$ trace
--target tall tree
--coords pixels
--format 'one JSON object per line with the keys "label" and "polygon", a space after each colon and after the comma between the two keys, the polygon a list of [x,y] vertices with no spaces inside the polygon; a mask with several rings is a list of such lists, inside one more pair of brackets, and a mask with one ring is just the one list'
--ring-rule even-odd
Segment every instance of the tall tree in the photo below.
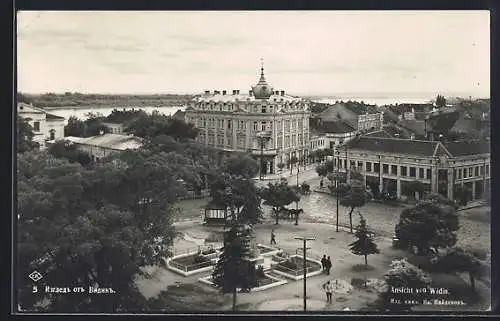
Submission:
{"label": "tall tree", "polygon": [[136,136],[144,138],[146,141],[150,140],[154,137],[161,135],[165,135],[170,136],[179,141],[184,141],[195,138],[198,133],[198,129],[195,128],[193,124],[189,124],[181,120],[155,112],[150,115],[141,115],[126,123],[125,131]]}
{"label": "tall tree", "polygon": [[225,234],[224,247],[215,267],[212,275],[214,284],[220,289],[222,293],[233,293],[233,302],[232,309],[236,312],[237,292],[237,288],[245,289],[249,289],[252,285],[249,279],[250,267],[249,262],[245,259],[250,257],[251,251],[249,244],[251,235],[251,229],[248,225],[234,224]]}
{"label": "tall tree", "polygon": [[323,183],[324,179],[327,175],[328,174],[327,167],[325,164],[320,164],[316,166],[316,172],[321,178],[320,182],[320,186],[323,186]]}
{"label": "tall tree", "polygon": [[373,254],[379,254],[380,252],[376,244],[373,239],[371,231],[369,231],[364,218],[360,213],[360,222],[357,228],[355,235],[357,238],[357,240],[349,245],[352,253],[356,255],[363,255],[365,259],[365,265],[368,265],[367,260],[367,256]]}
{"label": "tall tree", "polygon": [[17,116],[17,129],[18,133],[17,138],[17,152],[22,153],[36,149],[38,149],[39,145],[38,143],[33,141],[34,136],[34,132],[33,128],[29,123],[30,119],[21,117],[22,116]]}
{"label": "tall tree", "polygon": [[[156,264],[163,261],[163,257],[168,256],[175,234],[171,220],[177,187],[175,183],[177,169],[173,169],[169,159],[147,158],[137,154],[134,158],[130,155],[122,162],[109,162],[87,169],[78,164],[55,158],[45,152],[32,152],[21,155],[18,161],[18,215],[18,264],[21,274],[19,294],[21,308],[33,311],[42,301],[42,311],[73,312],[103,312],[138,311],[144,309],[144,298],[138,292],[134,282],[135,276],[140,272],[139,267],[146,264]],[[95,287],[112,288],[114,293],[106,295],[96,295],[88,292],[71,295],[53,295],[42,290],[43,286],[66,285],[72,288],[83,284]],[[37,295],[33,295],[33,284],[23,277],[35,270],[44,275]]]}
{"label": "tall tree", "polygon": [[231,175],[240,176],[247,178],[252,178],[256,176],[258,172],[258,164],[255,159],[247,155],[243,154],[237,154],[229,157],[225,160],[224,169],[223,167],[224,172],[230,173]]}
{"label": "tall tree", "polygon": [[363,185],[363,182],[355,180],[351,180],[350,184],[346,185],[343,189],[345,190],[341,193],[340,204],[346,207],[350,210],[349,211],[350,232],[353,232],[352,214],[355,208],[364,206],[370,198],[370,196],[366,189]]}
{"label": "tall tree", "polygon": [[70,116],[68,119],[68,123],[64,127],[64,136],[84,137],[85,135],[85,123],[77,118],[76,116]]}
{"label": "tall tree", "polygon": [[475,279],[477,276],[481,276],[485,266],[484,262],[471,251],[466,250],[460,247],[453,247],[446,250],[444,254],[439,254],[431,260],[430,270],[431,272],[452,273],[459,273],[463,272],[468,273],[471,285],[471,289],[475,292]]}
{"label": "tall tree", "polygon": [[437,108],[441,108],[446,106],[446,101],[445,97],[441,95],[437,95],[435,104]]}
{"label": "tall tree", "polygon": [[432,195],[422,201],[414,207],[405,209],[401,213],[399,222],[395,228],[396,235],[402,244],[408,246],[415,246],[420,254],[426,254],[431,250],[437,252],[439,248],[445,248],[455,245],[457,239],[456,232],[459,228],[459,220],[455,205],[437,195]]}
{"label": "tall tree", "polygon": [[295,189],[288,185],[288,183],[285,178],[279,182],[275,183],[269,183],[267,187],[261,190],[260,196],[264,199],[264,204],[272,207],[272,211],[275,217],[276,223],[274,224],[279,225],[279,213],[282,208],[294,202],[298,202],[300,200],[300,196],[298,194]]}

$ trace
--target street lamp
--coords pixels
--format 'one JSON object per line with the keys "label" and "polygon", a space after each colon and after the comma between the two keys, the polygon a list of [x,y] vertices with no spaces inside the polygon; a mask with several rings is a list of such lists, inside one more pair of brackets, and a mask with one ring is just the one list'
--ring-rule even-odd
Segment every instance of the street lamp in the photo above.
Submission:
{"label": "street lamp", "polygon": [[306,290],[307,292],[306,284],[307,280],[306,275],[307,275],[306,264],[306,255],[307,245],[307,241],[314,240],[316,239],[313,237],[295,237],[295,239],[304,241],[303,242],[303,289],[304,293],[303,302],[303,308],[305,312],[306,310]]}

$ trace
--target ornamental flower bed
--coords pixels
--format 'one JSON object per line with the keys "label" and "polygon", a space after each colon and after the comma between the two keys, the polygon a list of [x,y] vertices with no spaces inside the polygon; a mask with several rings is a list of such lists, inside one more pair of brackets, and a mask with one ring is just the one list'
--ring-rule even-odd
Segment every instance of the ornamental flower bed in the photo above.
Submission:
{"label": "ornamental flower bed", "polygon": [[[298,279],[299,277],[303,277],[304,270],[303,266],[304,262],[303,258],[297,255],[295,256],[291,256],[284,260],[272,266],[277,273],[287,276],[290,276],[295,279]],[[314,276],[312,275],[320,274],[322,270],[321,263],[307,257],[306,262],[306,270],[307,276]]]}

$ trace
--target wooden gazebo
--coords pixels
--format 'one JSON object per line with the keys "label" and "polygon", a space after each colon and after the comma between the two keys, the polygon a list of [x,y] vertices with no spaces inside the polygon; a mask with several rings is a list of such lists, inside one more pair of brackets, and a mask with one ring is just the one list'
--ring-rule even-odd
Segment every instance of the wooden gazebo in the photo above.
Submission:
{"label": "wooden gazebo", "polygon": [[214,225],[218,225],[220,224],[225,225],[230,215],[229,210],[225,205],[220,204],[212,199],[205,207],[204,210],[204,224]]}

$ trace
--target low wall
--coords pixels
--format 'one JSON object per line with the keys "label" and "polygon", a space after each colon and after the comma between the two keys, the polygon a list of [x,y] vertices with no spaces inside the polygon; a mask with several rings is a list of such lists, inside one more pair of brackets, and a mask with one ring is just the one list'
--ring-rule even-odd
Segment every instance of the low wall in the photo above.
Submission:
{"label": "low wall", "polygon": [[[265,290],[279,286],[289,283],[285,280],[282,280],[275,277],[271,276],[266,273],[265,276],[276,282],[273,282],[273,283],[258,287],[251,288],[251,292],[256,292]],[[212,276],[208,276],[201,278],[198,280],[202,283],[207,284],[205,285],[215,286],[213,282],[211,280]],[[236,291],[241,292],[241,288],[238,288]]]}
{"label": "low wall", "polygon": [[[285,272],[279,271],[275,269],[271,270],[276,274],[281,275],[290,279],[295,280],[300,280],[304,278],[303,272],[299,275],[295,275],[289,274]],[[306,274],[306,278],[322,274],[323,273],[322,269],[317,270],[319,271],[310,272]],[[308,257],[307,257],[306,261],[310,261],[319,264],[321,267],[321,262],[315,259]],[[291,255],[290,258],[295,257],[303,258],[303,256],[299,255]]]}
{"label": "low wall", "polygon": [[276,255],[280,252],[282,252],[282,250],[280,249],[274,248],[260,243],[256,245],[259,247],[263,247],[264,248],[271,249],[273,250],[268,252],[262,253],[261,251],[260,255],[265,257],[267,256],[271,256]]}
{"label": "low wall", "polygon": [[[169,258],[166,261],[166,265],[168,269],[178,274],[185,276],[185,277],[200,273],[210,271],[214,269],[213,265],[189,271],[185,271],[179,268],[172,265],[171,262],[172,260],[184,257],[192,256],[193,254],[194,253],[189,253],[187,254],[183,254]],[[216,254],[218,253],[213,253]]]}

